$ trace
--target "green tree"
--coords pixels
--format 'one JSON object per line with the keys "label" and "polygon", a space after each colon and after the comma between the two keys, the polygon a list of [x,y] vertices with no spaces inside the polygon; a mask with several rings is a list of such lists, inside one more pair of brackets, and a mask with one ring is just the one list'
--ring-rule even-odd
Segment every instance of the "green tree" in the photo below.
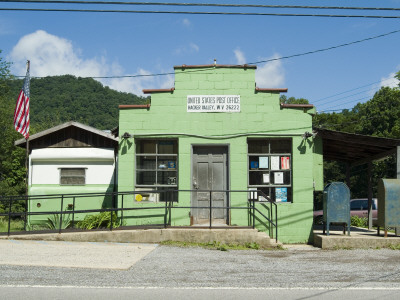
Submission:
{"label": "green tree", "polygon": [[[356,104],[352,110],[344,110],[339,113],[327,113],[317,114],[314,118],[313,123],[314,127],[323,128],[346,132],[390,138],[400,138],[400,92],[399,88],[382,87],[368,102]],[[376,196],[377,183],[380,178],[394,178],[396,175],[396,160],[394,154],[383,161],[373,163],[372,177],[373,193]],[[350,178],[352,197],[367,197],[367,166],[363,165],[352,169]],[[344,175],[346,171],[345,165],[337,162],[324,162],[324,175],[325,183],[336,181],[345,181]],[[397,73],[399,79],[400,73]]]}
{"label": "green tree", "polygon": [[307,99],[303,98],[301,98],[289,97],[288,99],[286,95],[281,95],[280,98],[280,103],[285,104],[309,104],[309,101]]}
{"label": "green tree", "polygon": [[0,195],[14,195],[23,194],[25,190],[25,185],[24,181],[26,172],[25,167],[25,151],[22,149],[14,146],[14,141],[23,137],[15,131],[13,124],[13,117],[16,100],[18,95],[13,95],[10,91],[9,83],[11,78],[9,69],[10,63],[6,62],[0,55],[0,142]]}
{"label": "green tree", "polygon": [[372,99],[365,103],[356,105],[352,110],[357,113],[358,121],[354,127],[354,132],[364,134],[390,138],[400,138],[400,90],[397,88],[382,87],[378,92],[376,92]]}

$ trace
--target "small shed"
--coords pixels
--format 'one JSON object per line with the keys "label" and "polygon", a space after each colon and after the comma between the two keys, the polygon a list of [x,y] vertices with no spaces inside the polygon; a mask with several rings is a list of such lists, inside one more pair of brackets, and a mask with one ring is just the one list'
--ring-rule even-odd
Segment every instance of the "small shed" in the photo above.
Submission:
{"label": "small shed", "polygon": [[[29,158],[28,195],[74,194],[85,193],[103,193],[116,191],[117,183],[116,169],[117,159],[118,139],[108,133],[74,121],[71,121],[32,135],[29,139]],[[112,206],[111,197],[102,197],[83,198],[75,205],[74,209],[98,209]],[[37,198],[37,200],[29,201],[28,212],[52,211],[60,210],[59,200]],[[42,222],[48,216],[41,215],[29,217],[31,222]],[[16,146],[26,148],[27,144],[25,138],[15,141]],[[66,201],[65,208],[71,208],[72,203]]]}

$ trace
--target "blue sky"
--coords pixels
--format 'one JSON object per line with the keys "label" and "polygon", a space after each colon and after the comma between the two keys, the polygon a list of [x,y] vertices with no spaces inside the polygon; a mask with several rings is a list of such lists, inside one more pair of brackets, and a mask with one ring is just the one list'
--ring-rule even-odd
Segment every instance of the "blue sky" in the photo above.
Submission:
{"label": "blue sky", "polygon": [[[13,63],[12,74],[24,76],[26,59],[31,60],[31,76],[42,76],[72,74],[78,76],[116,76],[173,72],[173,65],[211,64],[215,58],[219,64],[236,64],[249,63],[316,50],[364,39],[400,29],[399,19],[335,18],[301,17],[199,15],[47,12],[26,12],[0,11],[0,47],[2,57]],[[287,97],[307,98],[321,111],[353,107],[358,102],[365,102],[383,85],[394,86],[398,83],[392,77],[400,68],[400,32],[385,37],[329,51],[298,57],[259,64],[256,76],[257,86],[265,88],[288,88]],[[179,1],[172,2],[231,3],[281,5],[353,6],[372,7],[376,6],[400,8],[400,0],[376,1],[365,0],[341,1],[329,0],[300,1],[231,0],[223,1]],[[102,79],[102,83],[120,91],[140,94],[143,88],[155,88],[172,87],[174,78],[170,75],[153,77]],[[46,8],[73,8],[149,10],[179,10],[174,7],[150,7],[98,6],[0,3],[0,8],[15,7]],[[382,15],[400,15],[400,11],[389,12],[277,9],[239,10],[248,12],[341,14]],[[180,10],[195,11],[202,9],[189,7]],[[203,11],[217,11],[217,8],[204,8]],[[233,8],[224,8],[223,11],[237,11]]]}

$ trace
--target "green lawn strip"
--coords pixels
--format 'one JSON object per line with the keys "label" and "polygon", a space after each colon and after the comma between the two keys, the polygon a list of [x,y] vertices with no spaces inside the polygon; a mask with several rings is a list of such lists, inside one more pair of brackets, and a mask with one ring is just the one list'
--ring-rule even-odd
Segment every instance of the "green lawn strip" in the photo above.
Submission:
{"label": "green lawn strip", "polygon": [[[10,231],[19,231],[24,230],[24,222],[21,220],[14,220],[12,219],[10,223]],[[0,232],[7,232],[8,230],[8,219],[4,218],[5,217],[0,217]]]}

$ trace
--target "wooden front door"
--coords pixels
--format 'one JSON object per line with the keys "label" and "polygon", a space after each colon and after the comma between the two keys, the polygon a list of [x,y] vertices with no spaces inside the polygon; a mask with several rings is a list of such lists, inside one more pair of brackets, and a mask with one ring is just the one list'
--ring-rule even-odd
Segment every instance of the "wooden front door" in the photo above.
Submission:
{"label": "wooden front door", "polygon": [[194,225],[210,223],[210,209],[212,212],[212,224],[227,224],[227,213],[228,193],[223,191],[228,189],[228,169],[227,165],[228,159],[228,150],[227,146],[193,146],[192,171],[193,176],[192,181],[193,190],[197,190],[192,193],[192,206],[201,208],[193,208],[191,212]]}

